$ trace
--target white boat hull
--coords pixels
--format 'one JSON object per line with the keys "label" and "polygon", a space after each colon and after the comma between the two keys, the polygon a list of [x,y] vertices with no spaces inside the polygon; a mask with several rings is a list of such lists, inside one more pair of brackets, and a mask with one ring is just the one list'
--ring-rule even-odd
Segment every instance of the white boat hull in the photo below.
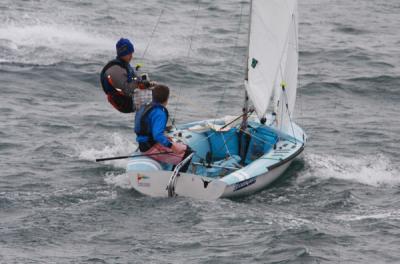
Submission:
{"label": "white boat hull", "polygon": [[[184,173],[180,173],[175,186],[175,194],[178,196],[182,196],[205,200],[215,200],[221,197],[226,189],[226,185],[223,181],[215,180],[211,181],[210,179],[196,175]],[[143,194],[154,197],[168,197],[167,187],[171,174],[169,171],[144,171],[142,172],[129,172],[128,175],[131,185],[134,189]]]}
{"label": "white boat hull", "polygon": [[[229,185],[226,184],[223,180],[204,177],[188,173],[180,173],[175,188],[175,192],[178,196],[182,196],[205,200],[215,200],[219,198],[231,198],[250,195],[262,190],[275,181],[287,170],[295,158],[297,158],[301,156],[303,148],[301,148],[297,154],[285,160],[282,160],[281,164],[263,174]],[[127,172],[132,187],[137,191],[145,195],[156,197],[168,197],[167,186],[171,175],[171,171],[153,170],[151,171],[131,171]]]}
{"label": "white boat hull", "polygon": [[[248,183],[237,183],[226,187],[224,192],[220,198],[231,198],[250,195],[255,193],[265,188],[278,179],[288,168],[295,159],[300,157],[302,153],[299,153],[296,157],[291,159],[279,166],[265,173],[255,177],[248,179]],[[237,189],[240,184],[246,185],[246,186],[238,190]]]}
{"label": "white boat hull", "polygon": [[[296,137],[292,137],[287,135],[279,134],[279,139],[270,150],[249,163],[243,167],[234,169],[229,173],[225,174],[225,176],[211,175],[204,171],[214,166],[209,167],[199,161],[193,162],[203,167],[203,174],[199,174],[195,167],[192,167],[191,173],[179,173],[174,186],[174,193],[178,196],[185,196],[198,199],[213,200],[220,198],[229,198],[250,195],[263,189],[279,178],[291,164],[293,160],[301,155],[303,151],[306,137],[300,128],[294,124],[296,132]],[[167,187],[173,174],[172,170],[164,168],[154,160],[149,157],[141,157],[132,159],[128,164],[127,171],[132,188],[145,195],[156,197],[168,197],[169,193]],[[200,141],[207,145],[208,143],[204,136],[200,136],[202,132],[193,132],[184,126],[179,132],[181,140],[186,144],[192,147],[197,155],[205,155],[210,148],[198,144]],[[189,125],[196,128],[204,122],[193,123]],[[226,168],[233,168],[230,164]],[[268,128],[277,133],[273,128]]]}

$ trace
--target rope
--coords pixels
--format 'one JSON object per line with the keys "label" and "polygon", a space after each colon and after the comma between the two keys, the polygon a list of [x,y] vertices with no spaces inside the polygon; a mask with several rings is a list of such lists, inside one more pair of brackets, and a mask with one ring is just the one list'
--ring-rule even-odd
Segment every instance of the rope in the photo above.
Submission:
{"label": "rope", "polygon": [[[218,132],[220,131],[212,130],[211,130],[212,132],[207,136],[203,139],[197,140],[193,145],[195,146],[201,143],[202,142],[207,140]],[[226,140],[225,137],[223,137],[224,141],[224,145],[222,146],[218,149],[217,148],[217,152],[221,150],[224,146],[225,148],[226,146],[228,153],[229,151],[226,145],[226,144],[233,136],[233,135]],[[202,159],[203,157],[200,156],[195,153],[194,155],[197,157]],[[214,122],[215,124],[215,119]],[[210,126],[209,128],[211,128]]]}
{"label": "rope", "polygon": [[[274,146],[274,144],[269,143],[271,142],[265,141],[266,140],[260,138],[260,137],[255,136],[255,135],[250,133],[247,131],[240,128],[239,129],[240,131],[260,141],[265,144],[269,145],[270,146]],[[279,142],[280,138],[278,135],[278,140]]]}
{"label": "rope", "polygon": [[[225,138],[223,134],[224,133],[221,133],[222,139],[223,137],[224,144],[218,148],[215,152],[219,152],[220,151],[225,147],[227,151],[228,157],[232,157],[232,156],[228,148],[227,143],[235,136],[237,136],[234,134],[232,135],[226,139]],[[207,135],[207,139],[218,132],[221,132],[219,131],[214,130],[208,137]],[[240,131],[244,131],[240,128],[241,126],[241,124],[237,124],[239,125],[232,127],[238,129]],[[249,115],[254,111],[248,111],[250,112],[248,112],[244,114]]]}

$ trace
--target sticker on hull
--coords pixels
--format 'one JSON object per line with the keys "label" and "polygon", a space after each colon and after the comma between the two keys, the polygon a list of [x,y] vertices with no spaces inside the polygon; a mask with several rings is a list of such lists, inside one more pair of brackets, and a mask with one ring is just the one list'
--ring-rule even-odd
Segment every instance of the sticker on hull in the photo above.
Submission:
{"label": "sticker on hull", "polygon": [[138,186],[143,187],[150,187],[150,183],[146,182],[143,181],[150,178],[150,177],[140,174],[137,174],[137,182]]}
{"label": "sticker on hull", "polygon": [[237,191],[241,189],[245,188],[255,183],[256,182],[256,178],[255,177],[250,179],[249,179],[235,184],[234,189],[233,191]]}

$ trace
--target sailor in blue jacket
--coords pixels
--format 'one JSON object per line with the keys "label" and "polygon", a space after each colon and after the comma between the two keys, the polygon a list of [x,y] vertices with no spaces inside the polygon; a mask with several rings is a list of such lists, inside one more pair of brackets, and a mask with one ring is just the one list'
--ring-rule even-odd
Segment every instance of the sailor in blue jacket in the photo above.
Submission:
{"label": "sailor in blue jacket", "polygon": [[[172,141],[164,134],[169,116],[166,106],[168,102],[169,94],[169,87],[162,85],[156,85],[153,89],[152,98],[153,98],[152,102],[143,106],[136,112],[135,123],[135,132],[137,136],[136,140],[138,142],[140,151],[146,154],[152,154],[151,157],[161,162],[177,165],[180,161],[190,154],[192,150],[182,143]],[[167,153],[171,153],[169,154],[152,155],[156,153]],[[183,167],[181,171],[186,171]]]}

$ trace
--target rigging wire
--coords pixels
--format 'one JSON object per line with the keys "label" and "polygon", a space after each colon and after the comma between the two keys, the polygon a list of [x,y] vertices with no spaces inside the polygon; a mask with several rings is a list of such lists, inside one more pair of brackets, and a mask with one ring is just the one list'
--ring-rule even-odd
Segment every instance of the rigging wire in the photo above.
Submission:
{"label": "rigging wire", "polygon": [[[297,53],[299,54],[299,50],[298,33],[298,27],[295,26],[295,31],[294,29],[295,35],[295,45]],[[301,94],[299,91],[298,95],[298,99],[300,100],[296,100],[300,102],[300,116],[303,117],[303,103],[301,99],[302,92]],[[293,15],[294,24],[297,25],[298,25],[298,21],[295,19],[298,17],[294,16]],[[304,140],[304,131],[303,133],[303,142]],[[299,86],[299,84],[297,84],[297,89]]]}
{"label": "rigging wire", "polygon": [[143,60],[151,43],[157,28],[161,20],[161,18],[164,12],[164,8],[163,8],[160,13],[160,15],[159,15],[156,23],[154,27],[153,28],[152,32],[150,36],[150,38],[148,42],[142,55],[139,60]]}
{"label": "rigging wire", "polygon": [[[239,35],[241,27],[242,21],[243,11],[243,7],[244,3],[242,1],[241,3],[240,10],[240,14],[238,28],[236,33],[236,37],[233,50],[232,51],[232,61],[237,51],[238,43],[239,39]],[[217,110],[214,117],[215,119],[219,113],[221,109],[220,109],[226,93],[227,87],[226,89],[226,84],[223,89],[223,92],[221,97],[219,101],[218,102]],[[229,72],[231,72],[233,68],[233,65],[231,65]]]}
{"label": "rigging wire", "polygon": [[[285,97],[286,103],[285,102],[287,112],[289,119],[289,121],[291,125],[293,136],[294,137],[296,142],[295,144],[297,144],[297,139],[295,134],[292,120],[290,111],[288,105],[288,97],[285,89],[283,92]],[[283,119],[283,116],[282,117]]]}
{"label": "rigging wire", "polygon": [[[290,122],[293,134],[293,138],[295,135],[290,111],[288,105],[289,102],[284,81],[284,73],[282,68],[282,64],[281,62],[279,66],[279,70],[280,76],[282,81],[281,86],[282,87],[280,95],[280,99],[277,100],[277,107],[279,107],[279,105],[280,101],[284,99],[286,101],[281,103],[281,116],[280,125],[281,129],[282,129],[284,114],[284,104],[285,104],[289,121]],[[292,20],[294,27],[295,41],[294,46],[298,54],[298,39],[296,26],[296,22],[294,14],[292,14]],[[291,46],[289,38],[290,28],[288,34],[286,41],[286,44],[288,47]],[[288,58],[286,58],[286,60],[285,64],[289,63],[287,62]],[[296,142],[297,144],[297,139]]]}
{"label": "rigging wire", "polygon": [[[201,1],[199,0],[197,0],[197,11],[196,11],[194,24],[192,28],[191,37],[190,35],[189,45],[186,57],[186,65],[188,60],[188,59],[190,56],[190,52],[192,48],[193,37],[197,26],[197,22],[199,14],[200,7],[201,5]],[[178,90],[178,93],[176,105],[174,111],[174,115],[173,113],[174,118],[172,120],[172,125],[175,126],[175,122],[179,105],[182,93],[182,86],[180,86]]]}
{"label": "rigging wire", "polygon": [[280,97],[282,101],[281,104],[280,119],[279,121],[279,117],[278,115],[278,120],[280,123],[279,122],[280,128],[281,131],[282,129],[284,118],[284,104],[283,100],[282,95],[283,92],[281,90],[281,94]]}

